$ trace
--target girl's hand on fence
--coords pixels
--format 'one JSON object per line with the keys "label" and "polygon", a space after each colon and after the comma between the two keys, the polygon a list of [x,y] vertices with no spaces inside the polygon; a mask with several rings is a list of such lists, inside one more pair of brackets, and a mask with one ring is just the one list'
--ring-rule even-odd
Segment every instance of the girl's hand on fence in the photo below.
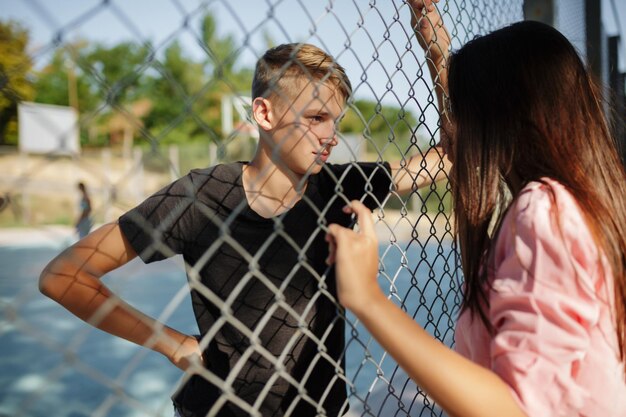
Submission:
{"label": "girl's hand on fence", "polygon": [[440,0],[406,0],[411,10],[411,26],[415,32],[418,40],[420,44],[430,58],[437,64],[448,56],[450,45],[450,37],[444,25],[443,20],[435,5]]}
{"label": "girl's hand on fence", "polygon": [[378,245],[370,210],[359,201],[354,201],[343,209],[346,214],[356,213],[359,232],[334,224],[330,225],[326,240],[329,244],[330,254],[327,263],[336,263],[337,291],[339,300],[342,305],[358,314],[360,310],[367,307],[372,301],[380,297],[384,297],[377,283],[378,263]]}
{"label": "girl's hand on fence", "polygon": [[200,365],[203,363],[202,354],[198,341],[195,337],[189,336],[185,336],[183,340],[178,345],[178,346],[168,358],[175,366],[184,371],[195,365]]}

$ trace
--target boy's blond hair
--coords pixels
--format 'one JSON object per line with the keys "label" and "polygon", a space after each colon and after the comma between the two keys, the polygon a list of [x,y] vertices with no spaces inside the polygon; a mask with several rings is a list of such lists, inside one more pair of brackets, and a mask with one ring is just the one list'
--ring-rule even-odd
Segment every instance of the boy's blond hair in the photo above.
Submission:
{"label": "boy's blond hair", "polygon": [[345,102],[352,92],[352,87],[343,67],[336,62],[333,57],[314,45],[298,43],[280,45],[270,49],[257,61],[252,86],[252,98],[262,97],[283,99],[287,97],[295,97],[307,82],[330,82],[342,96]]}

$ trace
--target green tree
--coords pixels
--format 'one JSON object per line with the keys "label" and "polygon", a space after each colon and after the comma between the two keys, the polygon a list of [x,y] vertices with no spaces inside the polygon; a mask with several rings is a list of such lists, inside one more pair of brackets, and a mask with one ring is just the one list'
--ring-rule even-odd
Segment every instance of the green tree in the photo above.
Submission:
{"label": "green tree", "polygon": [[144,119],[147,128],[151,130],[152,134],[161,141],[170,142],[177,142],[190,135],[194,135],[196,121],[194,119],[204,99],[204,90],[205,78],[202,64],[187,56],[179,43],[175,41],[165,49],[162,60],[153,60],[151,73],[157,74],[148,81],[147,94],[153,105],[150,113]]}
{"label": "green tree", "polygon": [[49,63],[40,71],[36,73],[35,87],[36,91],[35,100],[41,103],[69,106],[69,98],[68,79],[66,63],[65,51],[61,49],[55,50]]}
{"label": "green tree", "polygon": [[[250,90],[253,73],[253,69],[249,68],[238,68],[236,64],[241,52],[241,48],[237,48],[235,39],[231,34],[219,35],[216,21],[213,15],[209,14],[204,16],[201,25],[201,32],[207,58],[204,63],[210,81],[216,85],[211,90],[227,93],[234,93],[247,92]],[[268,32],[264,32],[262,35],[268,44],[273,42]]]}
{"label": "green tree", "polygon": [[213,15],[207,13],[201,21],[201,32],[206,54],[204,65],[208,75],[209,88],[208,101],[203,115],[216,132],[219,139],[224,139],[220,121],[221,111],[221,99],[224,94],[249,94],[254,69],[236,66],[242,49],[237,48],[235,39],[231,34],[219,35],[217,23]]}
{"label": "green tree", "polygon": [[387,105],[368,100],[358,99],[350,104],[340,125],[340,130],[345,133],[355,133],[362,134],[369,140],[368,145],[371,151],[382,151],[388,148],[390,143],[394,143],[402,152],[410,146],[410,138],[417,123],[415,116],[409,111],[399,107]]}
{"label": "green tree", "polygon": [[216,20],[212,14],[206,14],[201,21],[200,30],[206,58],[196,61],[187,55],[177,41],[173,43],[164,51],[162,60],[155,61],[152,73],[156,74],[150,82],[149,96],[153,104],[152,112],[145,118],[146,125],[161,144],[193,140],[207,140],[220,141],[224,138],[221,126],[221,101],[223,95],[249,91],[252,79],[253,70],[249,68],[238,68],[236,64],[240,52],[237,48],[235,38],[229,34],[223,35],[219,34]]}
{"label": "green tree", "polygon": [[222,80],[229,79],[233,71],[234,66],[237,56],[237,50],[235,41],[232,35],[220,36],[217,31],[217,24],[214,16],[210,14],[206,14],[202,20],[201,27],[201,31],[204,49],[207,56],[206,67],[213,79],[218,80]]}
{"label": "green tree", "polygon": [[[94,110],[99,102],[98,91],[91,83],[92,78],[85,75],[85,71],[79,65],[85,52],[89,47],[88,42],[82,40],[69,43],[63,47],[56,49],[47,65],[35,73],[35,100],[40,103],[68,106],[72,105],[81,113],[86,113]],[[70,93],[71,88],[76,90]]]}
{"label": "green tree", "polygon": [[29,75],[32,67],[32,60],[27,51],[29,40],[29,32],[15,21],[0,22],[0,144],[17,144],[17,107],[20,102],[32,100],[35,92]]}
{"label": "green tree", "polygon": [[[139,45],[131,42],[123,42],[111,47],[100,44],[92,44],[80,40],[64,44],[62,48],[55,50],[50,62],[36,74],[36,101],[43,103],[62,105],[71,105],[79,110],[83,143],[88,143],[89,128],[98,127],[102,134],[108,132],[105,125],[109,117],[116,113],[120,107],[126,109],[146,92],[144,86],[146,77],[142,77],[142,69],[150,53],[150,44]],[[102,143],[109,143],[106,135]],[[88,125],[83,124],[88,119]],[[102,107],[106,104],[108,109]]]}
{"label": "green tree", "polygon": [[146,63],[151,51],[151,47],[148,43],[142,45],[131,42],[123,42],[110,47],[100,44],[96,44],[79,57],[79,64],[85,77],[90,79],[90,84],[96,87],[100,93],[102,101],[106,101],[112,107],[128,104],[136,100],[142,93],[142,85],[147,77],[142,77]]}
{"label": "green tree", "polygon": [[[34,72],[36,94],[34,100],[40,103],[74,107],[78,111],[81,141],[84,145],[90,143],[92,130],[98,131],[98,126],[102,124],[106,114],[98,110],[106,96],[101,86],[97,83],[98,78],[93,75],[94,69],[94,63],[87,60],[86,56],[95,48],[87,40],[75,40],[66,43],[54,50],[51,59],[41,70]],[[105,139],[102,143],[107,143]]]}

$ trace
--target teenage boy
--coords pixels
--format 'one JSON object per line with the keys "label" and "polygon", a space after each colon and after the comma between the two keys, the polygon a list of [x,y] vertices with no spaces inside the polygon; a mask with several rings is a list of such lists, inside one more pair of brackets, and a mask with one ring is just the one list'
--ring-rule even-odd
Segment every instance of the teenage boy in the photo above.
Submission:
{"label": "teenage boy", "polygon": [[[252,114],[261,135],[253,160],[197,169],[159,191],[109,225],[104,225],[62,253],[46,267],[40,279],[41,291],[84,320],[105,331],[165,355],[176,366],[187,371],[185,382],[172,399],[178,416],[283,416],[343,415],[348,408],[344,370],[344,321],[338,314],[333,270],[328,270],[325,225],[332,223],[350,225],[350,218],[341,208],[352,199],[362,199],[371,210],[381,204],[391,188],[403,193],[432,182],[442,158],[436,153],[409,160],[408,165],[380,163],[325,164],[337,141],[336,128],[352,88],[343,68],[319,48],[306,44],[287,44],[270,49],[257,63],[252,88]],[[180,253],[184,257],[200,338],[185,335],[139,312],[115,296],[100,281],[101,276],[138,256],[148,264]]]}

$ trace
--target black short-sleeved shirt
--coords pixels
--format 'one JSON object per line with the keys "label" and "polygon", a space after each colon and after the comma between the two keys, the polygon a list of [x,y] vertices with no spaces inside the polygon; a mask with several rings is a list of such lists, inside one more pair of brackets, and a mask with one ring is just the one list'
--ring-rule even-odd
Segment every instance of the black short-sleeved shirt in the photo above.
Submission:
{"label": "black short-sleeved shirt", "polygon": [[[310,402],[321,403],[328,417],[343,414],[348,408],[345,383],[341,375],[344,363],[344,322],[336,312],[334,271],[324,264],[328,251],[324,230],[319,226],[334,223],[350,226],[352,220],[340,210],[349,200],[365,198],[364,202],[371,210],[381,204],[390,190],[391,178],[389,165],[377,163],[326,164],[320,173],[310,177],[303,198],[287,212],[270,219],[262,217],[249,207],[242,184],[242,162],[195,170],[159,191],[118,219],[121,230],[143,261],[148,263],[182,253],[187,266],[193,308],[201,336],[208,335],[210,342],[203,355],[207,371],[232,385],[232,393],[246,403],[259,409],[263,416],[281,416],[290,409],[290,415],[302,417],[317,415],[316,408]],[[172,398],[183,416],[205,416],[210,411],[219,416],[249,416],[243,405],[229,400],[212,409],[217,400],[228,390],[227,383],[215,385],[200,375],[193,375]]]}

